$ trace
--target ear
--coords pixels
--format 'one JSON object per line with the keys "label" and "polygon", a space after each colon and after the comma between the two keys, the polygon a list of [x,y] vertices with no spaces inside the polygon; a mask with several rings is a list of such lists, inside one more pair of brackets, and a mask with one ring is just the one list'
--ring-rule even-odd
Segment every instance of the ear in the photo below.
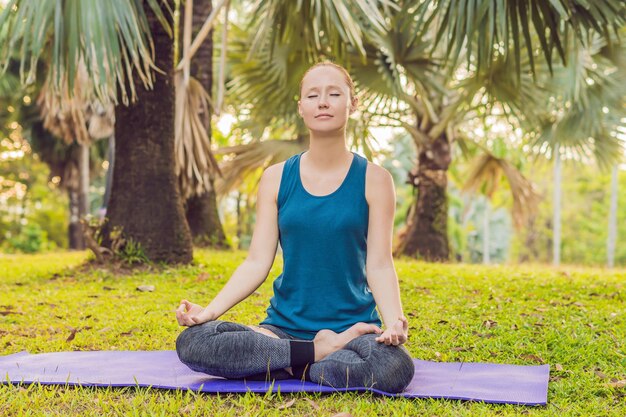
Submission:
{"label": "ear", "polygon": [[355,95],[355,97],[352,97],[350,107],[349,114],[352,114],[357,110],[358,106],[358,99]]}
{"label": "ear", "polygon": [[301,102],[299,99],[297,103],[298,105],[298,112],[300,117],[304,117],[303,116],[301,108]]}

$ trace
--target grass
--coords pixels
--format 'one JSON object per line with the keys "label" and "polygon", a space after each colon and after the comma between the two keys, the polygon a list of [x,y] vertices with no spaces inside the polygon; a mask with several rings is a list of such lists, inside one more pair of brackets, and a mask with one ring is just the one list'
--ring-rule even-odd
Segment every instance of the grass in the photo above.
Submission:
{"label": "grass", "polygon": [[[405,310],[411,324],[408,348],[414,357],[429,360],[531,364],[546,363],[552,365],[547,407],[529,407],[427,399],[392,399],[369,394],[346,393],[329,395],[280,393],[216,395],[142,388],[101,388],[30,385],[26,386],[0,385],[0,415],[16,416],[37,415],[189,415],[251,416],[262,415],[331,415],[347,411],[353,416],[380,415],[477,416],[500,415],[575,416],[626,415],[626,389],[613,387],[610,383],[626,379],[625,271],[573,267],[440,265],[402,259],[396,261]],[[10,354],[26,350],[32,353],[75,350],[145,350],[172,349],[179,330],[173,311],[182,297],[204,304],[214,296],[245,257],[245,252],[222,252],[197,250],[193,266],[153,268],[119,274],[103,268],[82,268],[86,253],[58,253],[38,255],[0,255],[0,353]],[[252,325],[262,319],[271,294],[271,283],[282,268],[278,258],[269,278],[258,291],[221,318]],[[155,285],[155,292],[136,291],[139,285]]]}

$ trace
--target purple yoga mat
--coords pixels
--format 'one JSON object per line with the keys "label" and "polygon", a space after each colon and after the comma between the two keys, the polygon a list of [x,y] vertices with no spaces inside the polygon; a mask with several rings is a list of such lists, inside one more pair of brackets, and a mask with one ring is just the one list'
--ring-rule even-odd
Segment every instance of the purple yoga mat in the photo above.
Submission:
{"label": "purple yoga mat", "polygon": [[0,357],[0,378],[5,383],[19,383],[64,384],[90,386],[139,386],[166,389],[186,389],[211,393],[266,392],[271,389],[275,392],[300,392],[370,391],[387,396],[454,399],[526,405],[545,405],[547,401],[547,391],[549,372],[549,365],[528,366],[476,363],[446,363],[415,360],[415,376],[405,391],[399,394],[393,394],[367,387],[337,389],[310,382],[295,380],[277,380],[273,382],[234,380],[229,380],[192,371],[178,360],[175,351],[80,351],[37,354],[32,355],[25,352]]}

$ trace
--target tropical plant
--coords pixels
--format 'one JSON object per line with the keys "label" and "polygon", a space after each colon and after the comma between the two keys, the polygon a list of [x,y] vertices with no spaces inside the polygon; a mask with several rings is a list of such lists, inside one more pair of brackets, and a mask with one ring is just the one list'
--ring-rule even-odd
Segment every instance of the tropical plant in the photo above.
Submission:
{"label": "tropical plant", "polygon": [[[495,3],[486,1],[435,2],[397,2],[394,7],[384,8],[386,23],[382,29],[371,27],[364,39],[362,48],[332,48],[332,34],[319,39],[318,56],[345,57],[364,98],[363,112],[359,116],[367,128],[369,122],[403,127],[413,136],[418,153],[417,166],[410,178],[417,189],[415,207],[397,252],[432,260],[448,258],[446,176],[451,159],[451,144],[465,137],[459,126],[482,101],[506,103],[507,116],[526,117],[523,111],[541,105],[541,85],[533,83],[552,68],[552,52],[572,27],[579,35],[595,18],[597,26],[622,25],[624,6],[612,1],[600,2],[607,13],[600,16],[587,13],[578,3],[516,2],[507,9],[498,9]],[[297,82],[311,55],[304,38],[306,31],[288,31],[281,26],[280,32],[291,36],[258,36],[252,41],[243,41],[256,55],[254,60],[237,59],[246,48],[235,48],[231,68],[231,92],[250,105],[250,124],[263,127],[283,123],[293,123],[295,132],[302,133],[302,126],[298,124],[293,97],[297,95]],[[521,47],[534,52],[533,41],[544,49],[548,64],[536,65],[534,53],[521,56]],[[455,35],[449,45],[442,47],[440,42],[444,33]],[[542,21],[548,22],[549,34],[547,42]],[[284,40],[279,42],[258,43],[265,38]],[[261,132],[251,129],[252,137],[260,137]],[[470,47],[466,49],[460,45],[467,40]],[[253,29],[253,33],[268,33]],[[475,54],[472,45],[477,40]],[[533,15],[531,23],[527,17]]]}
{"label": "tropical plant", "polygon": [[540,115],[538,124],[525,128],[529,134],[529,144],[536,151],[550,156],[554,163],[553,228],[553,265],[560,264],[561,243],[561,164],[563,157],[580,161],[596,160],[601,169],[607,171],[622,160],[625,147],[624,140],[617,134],[625,125],[626,109],[623,105],[626,94],[626,61],[623,57],[626,52],[626,46],[611,45],[596,33],[590,32],[585,45],[580,45],[572,41],[568,42],[568,66],[558,66],[555,70],[555,75],[546,86],[550,93],[550,102],[541,107],[546,112]]}
{"label": "tropical plant", "polygon": [[[87,213],[89,174],[95,172],[103,157],[102,146],[91,147],[85,143],[111,134],[110,116],[103,111],[96,111],[91,103],[86,103],[77,96],[68,105],[71,109],[49,101],[54,99],[47,95],[40,82],[23,88],[19,81],[19,64],[13,59],[0,79],[0,95],[1,107],[11,112],[0,112],[0,119],[3,123],[0,130],[8,137],[27,141],[30,149],[24,157],[32,157],[30,152],[36,154],[50,169],[49,177],[58,179],[56,184],[68,194],[69,223],[68,234],[69,247],[73,249],[85,249],[78,220]],[[38,95],[38,106],[33,102]],[[20,127],[15,129],[7,128],[14,125]],[[63,137],[66,141],[61,141],[58,137]]]}
{"label": "tropical plant", "polygon": [[191,240],[174,174],[174,116],[172,16],[173,0],[147,0],[143,1],[117,0],[102,2],[94,0],[45,1],[23,0],[10,0],[0,15],[0,64],[5,67],[12,51],[19,51],[21,81],[28,84],[38,76],[37,63],[45,61],[45,84],[55,96],[63,97],[66,91],[73,92],[79,65],[85,66],[89,82],[84,94],[99,99],[101,103],[127,104],[131,106],[117,106],[115,116],[116,147],[114,180],[108,209],[109,225],[121,227],[126,236],[141,245],[147,257],[153,260],[171,262],[190,262],[192,254]]}
{"label": "tropical plant", "polygon": [[483,209],[483,219],[482,223],[483,245],[482,251],[483,257],[483,263],[488,264],[490,260],[489,236],[490,214],[489,201],[493,200],[495,194],[499,187],[502,177],[507,179],[512,201],[512,217],[518,230],[526,223],[527,219],[535,213],[540,200],[533,184],[522,175],[519,168],[512,163],[512,155],[508,151],[506,142],[501,138],[496,138],[492,146],[493,150],[482,148],[481,154],[475,158],[463,186],[464,191],[480,192],[486,199]]}
{"label": "tropical plant", "polygon": [[[200,246],[227,247],[228,245],[218,212],[217,195],[215,187],[215,176],[220,173],[211,148],[211,127],[214,110],[210,99],[213,83],[213,30],[211,30],[204,41],[199,46],[189,64],[190,78],[185,87],[183,74],[179,74],[176,79],[177,102],[189,102],[188,106],[176,104],[177,132],[176,136],[177,150],[177,173],[185,201],[186,218],[195,244]],[[191,30],[186,39],[188,49],[191,37],[197,37],[206,21],[214,12],[211,0],[187,0],[185,14],[191,7],[192,19],[187,18],[184,24],[180,26],[179,39],[185,38],[185,28],[191,24]],[[226,17],[229,9],[225,8],[224,14]],[[188,153],[182,152],[186,149],[193,149]],[[185,162],[185,155],[189,156],[189,161]],[[182,129],[185,124],[188,128]],[[196,146],[201,143],[205,146]],[[200,136],[195,138],[189,136]]]}

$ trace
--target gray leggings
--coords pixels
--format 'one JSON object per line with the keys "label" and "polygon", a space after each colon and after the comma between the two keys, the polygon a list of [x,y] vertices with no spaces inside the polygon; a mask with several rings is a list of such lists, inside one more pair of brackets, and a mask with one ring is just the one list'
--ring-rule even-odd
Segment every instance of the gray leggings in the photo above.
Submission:
{"label": "gray leggings", "polygon": [[[290,340],[299,340],[274,326],[265,324],[259,325],[275,333],[280,339],[271,337],[255,331],[248,327],[237,323],[216,320],[190,327],[181,332],[176,341],[176,350],[180,360],[192,370],[226,378],[236,379],[243,378],[251,380],[278,379],[295,378],[283,369],[290,366]],[[310,365],[307,376],[313,382],[337,388],[358,387],[369,387],[392,393],[402,392],[414,377],[414,367],[412,359],[404,346],[388,346],[375,340],[377,334],[365,334],[350,341],[345,347]]]}

